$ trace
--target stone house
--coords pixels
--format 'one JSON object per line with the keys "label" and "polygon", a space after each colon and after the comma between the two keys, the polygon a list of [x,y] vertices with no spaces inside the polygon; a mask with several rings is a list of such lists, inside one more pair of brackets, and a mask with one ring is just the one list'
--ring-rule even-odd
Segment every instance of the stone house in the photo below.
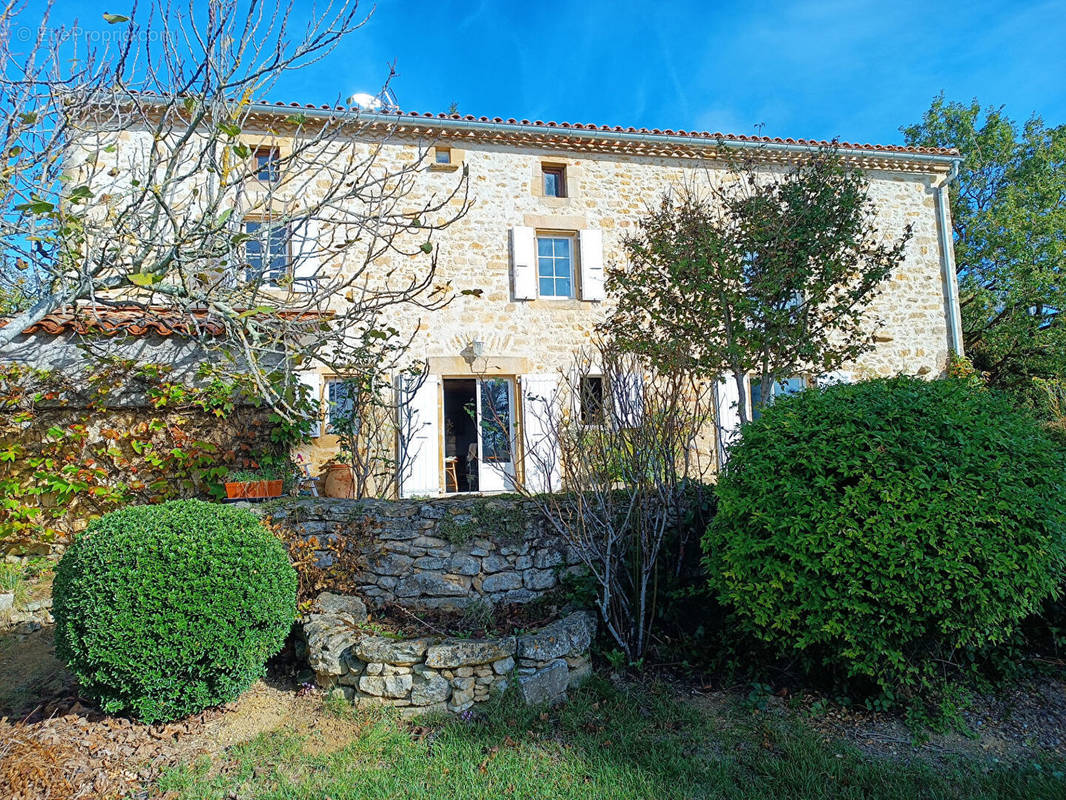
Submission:
{"label": "stone house", "polygon": [[[720,147],[745,150],[771,169],[828,143],[811,141],[449,115],[367,115],[358,141],[336,143],[337,149],[378,147],[382,165],[424,161],[409,201],[417,208],[419,195],[445,194],[463,170],[468,177],[472,207],[440,235],[437,279],[457,287],[477,287],[481,294],[460,294],[448,306],[422,317],[418,309],[397,313],[396,327],[414,332],[409,355],[428,364],[428,378],[402,401],[412,423],[397,445],[411,455],[398,477],[399,493],[407,497],[467,491],[506,491],[519,482],[540,488],[558,485],[558,474],[536,475],[526,459],[539,424],[529,399],[551,393],[609,310],[604,290],[604,266],[623,259],[623,239],[649,206],[670,188],[701,180],[718,180],[725,172]],[[905,373],[934,376],[944,374],[950,354],[962,351],[947,191],[959,158],[952,150],[841,143],[840,156],[866,173],[884,230],[898,234],[908,223],[914,226],[905,261],[870,311],[880,322],[875,349],[847,368],[837,379]],[[337,376],[310,371],[302,377],[324,409],[317,437],[306,453],[317,467],[337,451],[338,440],[330,434],[329,413],[343,402]],[[265,104],[254,108],[263,133],[248,140],[257,150],[287,147],[284,120],[293,106]],[[728,382],[720,387],[725,410],[737,402]],[[299,108],[304,117],[329,117],[330,108]],[[801,383],[826,376],[797,376]],[[490,406],[496,422],[487,424]]]}

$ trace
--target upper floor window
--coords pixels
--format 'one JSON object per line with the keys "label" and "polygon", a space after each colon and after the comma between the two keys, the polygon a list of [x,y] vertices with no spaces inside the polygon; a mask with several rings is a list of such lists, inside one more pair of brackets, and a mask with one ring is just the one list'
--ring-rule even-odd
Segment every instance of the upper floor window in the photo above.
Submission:
{"label": "upper floor window", "polygon": [[771,384],[768,398],[763,399],[761,380],[758,376],[752,376],[748,378],[749,396],[751,401],[752,419],[758,419],[761,415],[761,410],[766,406],[772,404],[776,397],[794,394],[803,391],[806,387],[806,382],[803,377],[795,376],[778,381]]}
{"label": "upper floor window", "polygon": [[562,198],[567,196],[566,190],[565,167],[553,165],[542,165],[543,185],[543,194],[547,197],[557,197]]}
{"label": "upper floor window", "polygon": [[256,179],[266,183],[277,183],[280,179],[280,153],[277,147],[260,147],[253,152]]}
{"label": "upper floor window", "polygon": [[447,165],[452,163],[452,152],[450,147],[434,147],[434,160],[436,164]]}
{"label": "upper floor window", "polygon": [[574,270],[573,266],[574,238],[571,234],[537,235],[538,291],[540,298],[574,298]]}
{"label": "upper floor window", "polygon": [[245,220],[244,231],[248,238],[245,243],[245,256],[248,280],[260,280],[265,283],[279,285],[288,277],[291,265],[291,232],[288,225],[267,220]]}

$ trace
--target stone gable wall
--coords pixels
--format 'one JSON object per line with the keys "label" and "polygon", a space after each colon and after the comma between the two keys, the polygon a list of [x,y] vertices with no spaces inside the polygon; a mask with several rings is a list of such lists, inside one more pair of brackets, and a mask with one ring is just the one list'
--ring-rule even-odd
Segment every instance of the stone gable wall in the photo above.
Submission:
{"label": "stone gable wall", "polygon": [[278,502],[266,511],[272,520],[305,539],[315,537],[321,546],[315,551],[321,567],[333,562],[332,548],[338,545],[356,553],[361,566],[353,578],[358,594],[370,604],[380,606],[388,601],[412,607],[463,608],[473,603],[526,603],[557,587],[561,575],[581,569],[578,553],[546,522],[532,503],[514,496],[459,497],[418,500],[346,500],[322,498],[302,498]]}

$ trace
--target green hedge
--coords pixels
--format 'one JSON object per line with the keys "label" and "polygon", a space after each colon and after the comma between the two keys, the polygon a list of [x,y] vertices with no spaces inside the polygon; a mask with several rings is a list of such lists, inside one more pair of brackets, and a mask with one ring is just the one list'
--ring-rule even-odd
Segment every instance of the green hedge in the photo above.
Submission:
{"label": "green hedge", "polygon": [[249,511],[201,501],[191,500],[121,509],[98,519],[72,544],[58,564],[53,591],[57,655],[67,663],[87,695],[98,701],[107,713],[128,713],[146,722],[174,719],[235,698],[263,673],[266,660],[280,650],[295,618],[297,578],[284,546]]}
{"label": "green hedge", "polygon": [[1032,417],[1016,410],[1006,398],[957,380],[931,381],[901,377],[804,392],[779,401],[744,429],[718,485],[719,510],[704,539],[705,561],[712,587],[751,632],[790,651],[803,651],[831,667],[875,681],[887,694],[917,695],[939,683],[945,664],[962,660],[961,648],[982,648],[1005,640],[1044,599],[1056,593],[1066,565],[1066,456]]}

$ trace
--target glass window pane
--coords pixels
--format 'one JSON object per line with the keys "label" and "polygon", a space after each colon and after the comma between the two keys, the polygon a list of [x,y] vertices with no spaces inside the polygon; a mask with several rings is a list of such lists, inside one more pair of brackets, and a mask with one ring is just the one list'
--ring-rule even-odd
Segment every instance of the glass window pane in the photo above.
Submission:
{"label": "glass window pane", "polygon": [[507,463],[511,462],[511,426],[510,391],[509,382],[505,379],[487,379],[480,381],[481,407],[481,447],[483,459],[487,462]]}
{"label": "glass window pane", "polygon": [[550,296],[554,294],[554,281],[550,278],[542,277],[539,282],[539,291],[542,296]]}
{"label": "glass window pane", "polygon": [[553,239],[546,237],[538,237],[537,241],[538,245],[538,255],[542,257],[546,256],[550,257],[553,253]]}
{"label": "glass window pane", "polygon": [[555,282],[556,284],[556,295],[562,297],[569,297],[571,294],[571,283],[569,277],[564,278],[557,278]]}
{"label": "glass window pane", "polygon": [[571,240],[568,238],[555,238],[556,249],[555,254],[558,257],[569,259],[570,257]]}

